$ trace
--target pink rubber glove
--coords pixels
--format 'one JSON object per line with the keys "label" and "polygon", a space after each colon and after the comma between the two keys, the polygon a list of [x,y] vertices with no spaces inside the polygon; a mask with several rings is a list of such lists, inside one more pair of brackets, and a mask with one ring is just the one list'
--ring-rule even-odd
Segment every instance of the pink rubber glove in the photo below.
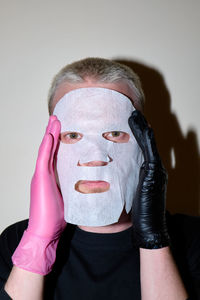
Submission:
{"label": "pink rubber glove", "polygon": [[54,158],[59,139],[60,127],[60,123],[55,116],[51,116],[42,142],[39,151],[35,172],[32,179],[31,186],[31,193],[30,214],[28,227],[12,257],[13,264],[23,269],[36,273],[44,275],[48,274],[51,270],[56,258],[56,250],[59,238],[66,225],[64,218],[63,200],[57,185],[55,177],[54,168],[55,159]]}

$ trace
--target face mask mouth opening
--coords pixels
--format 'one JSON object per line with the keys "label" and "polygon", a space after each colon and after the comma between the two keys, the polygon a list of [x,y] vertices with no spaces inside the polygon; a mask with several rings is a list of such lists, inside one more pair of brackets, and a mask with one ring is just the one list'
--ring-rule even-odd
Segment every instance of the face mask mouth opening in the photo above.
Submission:
{"label": "face mask mouth opening", "polygon": [[110,183],[106,182],[108,181],[96,180],[95,181],[89,180],[80,180],[75,184],[74,189],[78,192],[84,194],[89,194],[102,193],[107,192],[110,188]]}

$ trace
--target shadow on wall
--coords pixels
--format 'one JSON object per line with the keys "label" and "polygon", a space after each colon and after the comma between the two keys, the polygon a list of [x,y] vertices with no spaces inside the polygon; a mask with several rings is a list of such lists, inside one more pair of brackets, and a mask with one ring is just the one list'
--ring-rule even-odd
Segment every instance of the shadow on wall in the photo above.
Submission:
{"label": "shadow on wall", "polygon": [[[128,66],[138,74],[142,82],[143,89],[146,97],[144,114],[154,130],[157,144],[163,162],[168,173],[167,205],[167,209],[172,213],[183,213],[193,215],[200,215],[200,167],[200,160],[198,150],[197,136],[194,130],[189,130],[186,136],[184,137],[175,114],[171,112],[171,101],[169,91],[168,91],[162,76],[158,71],[143,64],[133,61],[128,61],[124,59],[114,59]],[[173,163],[173,155],[175,159],[175,163]]]}

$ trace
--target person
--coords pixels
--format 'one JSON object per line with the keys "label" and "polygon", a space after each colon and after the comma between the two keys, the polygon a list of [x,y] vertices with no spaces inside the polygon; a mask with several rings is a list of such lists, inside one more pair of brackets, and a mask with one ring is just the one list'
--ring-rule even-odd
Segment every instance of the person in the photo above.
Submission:
{"label": "person", "polygon": [[0,280],[1,284],[0,299],[112,299],[175,300],[195,299],[199,296],[200,278],[200,243],[199,218],[180,215],[172,216],[165,211],[165,200],[167,176],[156,147],[153,132],[142,114],[144,103],[144,95],[139,78],[130,68],[114,61],[100,58],[86,58],[66,66],[55,76],[50,89],[48,98],[50,118],[43,140],[40,146],[36,167],[31,183],[30,218],[10,226],[2,234],[0,240]]}

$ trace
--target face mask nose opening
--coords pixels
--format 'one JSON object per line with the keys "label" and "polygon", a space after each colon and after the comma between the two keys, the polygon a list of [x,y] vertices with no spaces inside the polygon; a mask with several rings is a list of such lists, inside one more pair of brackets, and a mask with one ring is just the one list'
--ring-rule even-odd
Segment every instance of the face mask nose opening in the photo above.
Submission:
{"label": "face mask nose opening", "polygon": [[86,162],[82,162],[78,161],[77,166],[85,166],[90,167],[105,166],[109,164],[109,163],[113,161],[113,160],[108,154],[107,159],[107,161],[103,161],[95,160]]}

